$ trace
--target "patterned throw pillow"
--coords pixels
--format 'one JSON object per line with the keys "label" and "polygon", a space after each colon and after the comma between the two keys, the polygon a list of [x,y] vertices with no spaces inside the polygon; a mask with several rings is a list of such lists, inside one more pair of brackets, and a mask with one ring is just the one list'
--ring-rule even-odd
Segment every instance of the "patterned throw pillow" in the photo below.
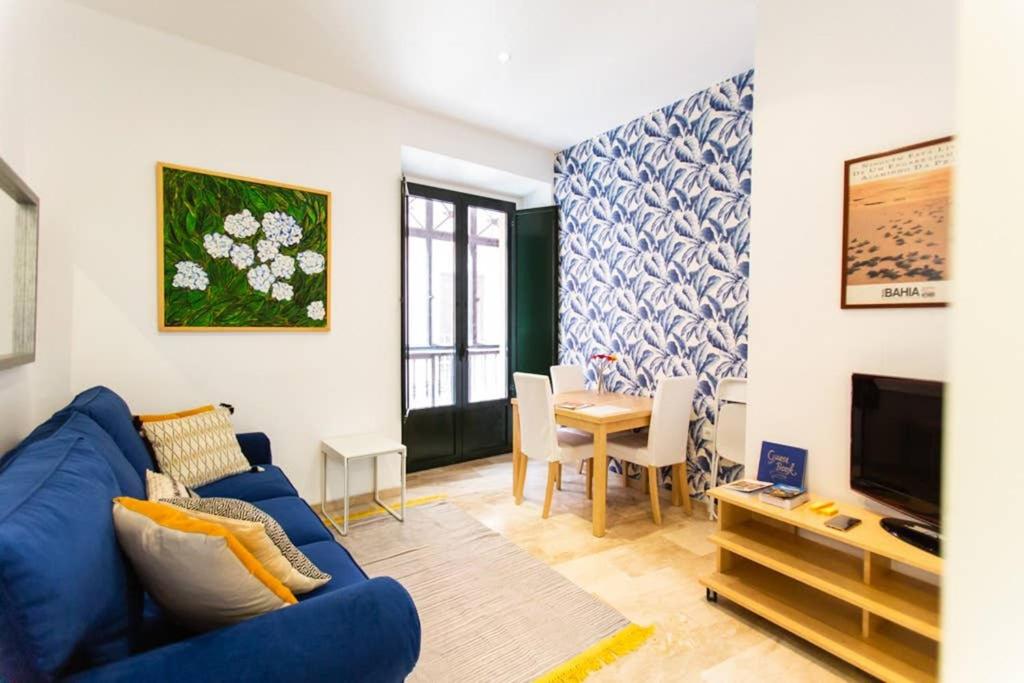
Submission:
{"label": "patterned throw pillow", "polygon": [[[114,499],[113,518],[118,541],[146,589],[160,605],[182,623],[197,630],[206,630],[230,624],[297,603],[293,593],[258,562],[233,533],[221,525],[196,519],[177,507],[158,502],[119,497]],[[260,532],[259,524],[249,523],[255,532]]]}
{"label": "patterned throw pillow", "polygon": [[279,523],[265,512],[250,503],[236,499],[211,497],[207,498],[174,498],[161,501],[189,511],[198,518],[223,524],[229,527],[230,519],[247,523],[258,522],[263,525],[268,543],[254,543],[250,548],[246,538],[239,537],[257,559],[277,578],[296,594],[302,594],[311,591],[328,582],[332,576],[321,571],[292,543]]}
{"label": "patterned throw pillow", "polygon": [[242,452],[235,435],[228,410],[223,407],[184,417],[142,423],[142,430],[153,448],[155,457],[162,472],[190,487],[197,487],[236,474],[248,471],[251,467]]}
{"label": "patterned throw pillow", "polygon": [[146,470],[146,491],[148,500],[159,500],[167,498],[199,498],[197,493],[180,482],[167,475],[150,470]]}

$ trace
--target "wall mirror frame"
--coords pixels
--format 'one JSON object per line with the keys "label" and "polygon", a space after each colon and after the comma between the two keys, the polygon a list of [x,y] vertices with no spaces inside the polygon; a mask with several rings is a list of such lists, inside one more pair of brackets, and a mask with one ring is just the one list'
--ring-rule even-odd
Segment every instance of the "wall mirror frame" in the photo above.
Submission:
{"label": "wall mirror frame", "polygon": [[4,161],[0,159],[0,244],[0,370],[35,361],[36,334],[37,268],[39,200],[35,194]]}

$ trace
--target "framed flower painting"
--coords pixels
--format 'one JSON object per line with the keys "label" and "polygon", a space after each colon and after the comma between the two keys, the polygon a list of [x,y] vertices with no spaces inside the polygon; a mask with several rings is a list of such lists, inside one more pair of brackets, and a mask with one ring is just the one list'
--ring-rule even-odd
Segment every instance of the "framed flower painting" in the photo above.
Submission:
{"label": "framed flower painting", "polygon": [[329,331],[331,192],[163,163],[157,164],[158,228],[158,322],[161,331]]}

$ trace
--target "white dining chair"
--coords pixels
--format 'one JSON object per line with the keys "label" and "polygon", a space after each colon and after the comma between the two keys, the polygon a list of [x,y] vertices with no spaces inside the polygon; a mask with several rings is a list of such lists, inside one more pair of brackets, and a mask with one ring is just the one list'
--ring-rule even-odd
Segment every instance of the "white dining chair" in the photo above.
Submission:
{"label": "white dining chair", "polygon": [[647,432],[631,432],[609,435],[607,443],[607,455],[647,468],[649,492],[653,518],[656,524],[661,524],[660,502],[658,495],[658,472],[661,467],[672,466],[672,501],[674,505],[683,505],[688,514],[692,511],[686,475],[687,440],[697,382],[697,377],[686,376],[682,377],[667,377],[659,380],[655,393],[650,426]]}
{"label": "white dining chair", "polygon": [[550,367],[550,372],[553,394],[558,394],[577,391],[585,391],[585,379],[584,370],[581,366],[575,365],[555,365]]}
{"label": "white dining chair", "polygon": [[559,428],[554,420],[554,404],[551,386],[547,377],[540,375],[516,372],[514,376],[518,405],[520,425],[520,450],[526,459],[520,465],[515,489],[517,506],[522,500],[528,459],[548,462],[548,473],[542,517],[548,518],[555,484],[559,478],[562,463],[587,461],[587,497],[592,497],[593,465],[593,440],[591,435],[575,430]]}
{"label": "white dining chair", "polygon": [[[582,391],[586,389],[584,368],[577,365],[566,364],[550,366],[550,372],[553,394],[560,394],[569,392]],[[579,462],[579,474],[583,473],[584,462]],[[561,483],[560,477],[557,483],[560,491]]]}
{"label": "white dining chair", "polygon": [[[720,463],[722,457],[734,462],[744,462],[747,392],[747,380],[743,378],[724,378],[719,381],[715,398],[715,415],[710,488],[718,486]],[[717,517],[714,501],[708,496],[709,513],[713,520]]]}

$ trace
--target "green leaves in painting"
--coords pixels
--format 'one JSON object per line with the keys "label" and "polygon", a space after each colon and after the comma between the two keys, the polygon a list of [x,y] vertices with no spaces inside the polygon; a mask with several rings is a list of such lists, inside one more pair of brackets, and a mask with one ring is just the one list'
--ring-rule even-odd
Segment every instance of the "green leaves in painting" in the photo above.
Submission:
{"label": "green leaves in painting", "polygon": [[161,190],[163,194],[164,324],[168,327],[240,327],[326,328],[327,322],[328,194],[296,189],[164,166],[162,170]]}

